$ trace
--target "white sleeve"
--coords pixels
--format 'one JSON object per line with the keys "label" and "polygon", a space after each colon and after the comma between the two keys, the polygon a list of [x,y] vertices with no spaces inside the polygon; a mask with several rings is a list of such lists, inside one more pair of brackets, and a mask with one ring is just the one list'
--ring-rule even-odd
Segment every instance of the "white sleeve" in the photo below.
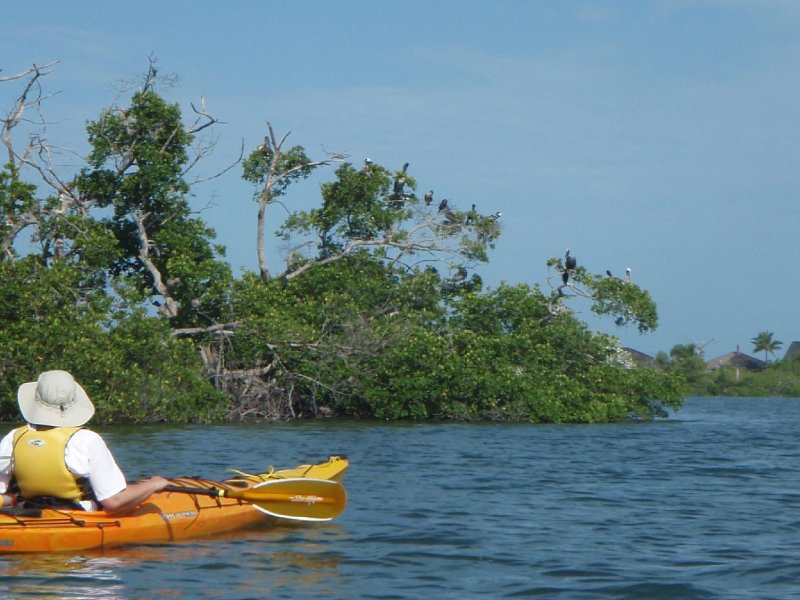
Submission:
{"label": "white sleeve", "polygon": [[11,458],[13,447],[13,430],[5,435],[0,442],[0,493],[4,493],[7,491],[8,485],[12,476],[12,467]]}
{"label": "white sleeve", "polygon": [[127,487],[124,475],[116,463],[105,442],[99,434],[87,429],[81,429],[73,435],[68,444],[65,453],[65,462],[70,471],[80,477],[87,477],[98,501],[102,501],[115,495]]}

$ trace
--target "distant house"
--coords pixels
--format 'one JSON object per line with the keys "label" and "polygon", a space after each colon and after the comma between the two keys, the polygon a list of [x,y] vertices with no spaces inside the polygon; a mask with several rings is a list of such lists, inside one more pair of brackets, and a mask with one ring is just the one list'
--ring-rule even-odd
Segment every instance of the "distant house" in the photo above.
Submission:
{"label": "distant house", "polygon": [[655,358],[649,355],[644,353],[628,347],[624,347],[623,350],[630,354],[633,360],[638,366],[647,367],[651,367],[655,366]]}
{"label": "distant house", "polygon": [[786,360],[800,354],[800,341],[793,341],[788,347],[784,356],[783,360]]}
{"label": "distant house", "polygon": [[737,350],[720,356],[710,360],[706,361],[707,370],[712,371],[724,366],[732,366],[738,370],[743,369],[755,372],[765,370],[768,364],[767,362],[746,354],[740,352],[737,345]]}

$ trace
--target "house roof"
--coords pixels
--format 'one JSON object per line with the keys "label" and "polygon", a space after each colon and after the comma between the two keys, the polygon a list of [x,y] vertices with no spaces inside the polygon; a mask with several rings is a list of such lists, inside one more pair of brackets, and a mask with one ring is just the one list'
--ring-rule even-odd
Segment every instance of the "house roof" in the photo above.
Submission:
{"label": "house roof", "polygon": [[752,371],[760,371],[765,369],[768,363],[752,356],[736,351],[717,357],[706,362],[706,364],[709,370],[714,370],[726,365],[730,365],[739,368],[743,368]]}
{"label": "house roof", "polygon": [[655,358],[647,354],[628,347],[623,347],[622,349],[630,354],[635,363],[640,366],[644,366],[648,367],[653,366],[655,362]]}
{"label": "house roof", "polygon": [[788,359],[800,353],[800,341],[793,341],[788,347],[784,356],[784,360]]}

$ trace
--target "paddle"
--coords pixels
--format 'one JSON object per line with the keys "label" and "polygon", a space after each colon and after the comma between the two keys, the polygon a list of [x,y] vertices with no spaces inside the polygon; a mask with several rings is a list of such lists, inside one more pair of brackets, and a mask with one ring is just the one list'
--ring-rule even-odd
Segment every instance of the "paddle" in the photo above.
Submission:
{"label": "paddle", "polygon": [[305,478],[291,478],[270,480],[247,489],[205,488],[167,486],[164,491],[171,492],[241,499],[250,503],[259,510],[269,515],[280,518],[305,521],[325,521],[333,519],[344,510],[347,500],[345,489],[340,483],[328,480]]}

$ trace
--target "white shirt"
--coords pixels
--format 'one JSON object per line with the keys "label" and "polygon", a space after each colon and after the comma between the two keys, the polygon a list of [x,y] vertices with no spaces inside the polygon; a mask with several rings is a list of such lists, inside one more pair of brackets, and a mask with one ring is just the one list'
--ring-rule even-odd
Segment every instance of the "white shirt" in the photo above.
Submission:
{"label": "white shirt", "polygon": [[[97,499],[102,501],[124,490],[127,486],[125,478],[102,437],[98,434],[88,429],[80,429],[68,441],[65,451],[65,463],[70,472],[79,477],[87,478]],[[0,442],[0,493],[5,493],[12,476],[12,469],[11,458],[13,447],[13,429]],[[84,508],[91,509],[92,507],[88,505]]]}

